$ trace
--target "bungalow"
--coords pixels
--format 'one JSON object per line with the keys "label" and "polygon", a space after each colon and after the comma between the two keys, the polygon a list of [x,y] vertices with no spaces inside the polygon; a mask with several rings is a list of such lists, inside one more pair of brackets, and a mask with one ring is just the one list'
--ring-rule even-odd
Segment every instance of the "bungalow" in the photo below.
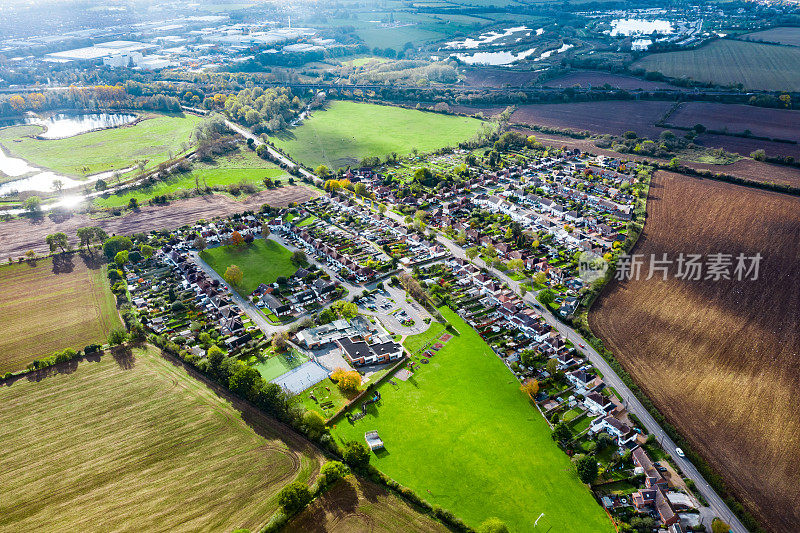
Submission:
{"label": "bungalow", "polygon": [[276,315],[280,316],[288,314],[291,312],[291,306],[285,303],[280,302],[276,297],[271,294],[265,294],[261,300],[266,307]]}
{"label": "bungalow", "polygon": [[352,337],[341,337],[335,341],[351,364],[356,365],[375,364],[384,363],[399,359],[403,354],[403,349],[401,345],[395,342],[388,337],[376,336],[378,342],[370,344],[363,337],[357,336]]}

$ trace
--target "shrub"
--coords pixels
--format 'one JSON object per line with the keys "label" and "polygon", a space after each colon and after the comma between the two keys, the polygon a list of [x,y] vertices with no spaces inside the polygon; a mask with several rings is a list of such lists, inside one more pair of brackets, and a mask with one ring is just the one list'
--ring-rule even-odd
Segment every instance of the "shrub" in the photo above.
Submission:
{"label": "shrub", "polygon": [[320,485],[320,490],[324,490],[329,487],[333,486],[335,483],[344,478],[349,474],[349,470],[346,465],[338,461],[329,461],[323,465],[320,471],[319,483]]}
{"label": "shrub", "polygon": [[282,509],[289,515],[295,514],[308,504],[312,499],[312,495],[307,485],[298,481],[294,481],[282,489],[278,496],[278,502]]}
{"label": "shrub", "polygon": [[345,444],[342,456],[346,463],[352,467],[358,469],[366,469],[369,464],[370,458],[370,451],[365,444],[355,441],[350,441]]}

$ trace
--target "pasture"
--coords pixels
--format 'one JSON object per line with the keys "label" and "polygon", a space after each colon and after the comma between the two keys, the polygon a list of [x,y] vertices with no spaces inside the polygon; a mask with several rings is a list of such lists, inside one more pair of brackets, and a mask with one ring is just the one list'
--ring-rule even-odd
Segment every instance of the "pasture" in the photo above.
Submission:
{"label": "pasture", "polygon": [[221,397],[181,367],[165,359],[153,347],[74,363],[72,367],[54,369],[40,381],[23,379],[0,389],[0,444],[3,450],[3,467],[0,478],[4,493],[0,516],[0,530],[15,531],[42,529],[53,531],[229,531],[244,527],[257,531],[277,508],[277,493],[290,481],[308,482],[316,476],[323,458],[313,447],[261,413],[237,400]]}
{"label": "pasture", "polygon": [[192,191],[198,187],[223,187],[245,183],[252,185],[258,189],[265,189],[261,181],[265,178],[277,179],[287,174],[275,165],[258,157],[252,151],[242,148],[235,153],[217,158],[213,163],[195,162],[190,172],[171,177],[142,188],[98,197],[93,201],[97,207],[121,207],[127,205],[132,198],[136,198],[140,205],[157,196],[179,194],[183,191]]}
{"label": "pasture", "polygon": [[[645,259],[641,272],[648,272],[650,254],[675,260],[679,254],[701,254],[705,263],[711,253],[732,254],[731,279],[692,281],[677,280],[675,263],[666,281],[659,276],[609,284],[589,314],[589,324],[657,407],[724,479],[739,499],[776,532],[796,531],[800,512],[795,504],[800,498],[800,486],[797,482],[796,455],[800,442],[800,419],[795,402],[800,380],[798,357],[800,350],[800,293],[796,290],[800,272],[800,198],[716,181],[696,179],[661,171],[652,180],[643,235],[634,251]],[[737,254],[762,254],[757,280],[737,280],[734,271]]]}
{"label": "pasture", "polygon": [[17,126],[0,129],[0,143],[14,156],[20,157],[35,165],[72,177],[80,177],[105,171],[125,169],[136,165],[138,161],[145,160],[148,168],[154,167],[159,163],[179,154],[191,145],[191,135],[194,128],[202,119],[192,115],[170,115],[143,113],[143,119],[133,125],[86,133],[64,139],[40,140],[32,137],[43,129],[39,126]]}
{"label": "pasture", "polygon": [[[511,531],[528,531],[542,512],[546,516],[540,521],[557,531],[571,531],[577,523],[586,531],[613,532],[612,524],[586,487],[579,481],[570,460],[554,443],[547,422],[519,389],[519,382],[471,327],[448,308],[441,308],[442,315],[459,331],[426,365],[418,364],[414,374],[406,381],[394,378],[380,386],[381,400],[368,406],[366,416],[354,423],[340,420],[331,431],[338,441],[363,440],[365,431],[378,430],[387,448],[373,456],[372,464],[400,483],[409,487],[431,503],[448,509],[475,528],[492,515],[506,522]],[[405,347],[412,352],[444,333],[440,327],[406,340]]]}
{"label": "pasture", "polygon": [[386,489],[368,481],[350,476],[338,483],[291,521],[283,531],[290,533],[351,533],[355,532],[388,533],[402,532],[421,533],[445,532],[449,531],[444,525],[420,513],[411,505]]}
{"label": "pasture", "polygon": [[48,356],[54,352],[69,348],[78,350],[91,343],[104,344],[111,330],[122,326],[106,276],[106,267],[100,263],[100,252],[88,257],[84,252],[0,266],[0,374],[21,369],[35,359]]}
{"label": "pasture", "polygon": [[474,118],[445,115],[397,107],[334,100],[325,110],[317,110],[299,126],[271,139],[275,145],[303,164],[313,168],[322,164],[334,169],[350,165],[357,166],[363,158],[371,156],[383,157],[393,152],[402,156],[407,155],[415,148],[421,152],[428,152],[447,146],[453,146],[472,137],[480,130],[482,122]]}
{"label": "pasture", "polygon": [[257,239],[252,243],[239,246],[227,245],[207,249],[200,253],[200,257],[219,274],[223,277],[228,266],[233,265],[240,267],[244,275],[242,282],[238,288],[245,297],[253,292],[261,283],[273,284],[279,276],[291,276],[299,267],[291,261],[292,252],[282,246],[272,239]]}
{"label": "pasture", "polygon": [[715,41],[694,50],[660,53],[646,56],[634,63],[630,68],[641,68],[648,71],[655,71],[674,78],[686,77],[703,82],[708,82],[724,86],[740,83],[747,89],[799,91],[800,87],[800,49],[795,47],[779,46],[724,39]]}

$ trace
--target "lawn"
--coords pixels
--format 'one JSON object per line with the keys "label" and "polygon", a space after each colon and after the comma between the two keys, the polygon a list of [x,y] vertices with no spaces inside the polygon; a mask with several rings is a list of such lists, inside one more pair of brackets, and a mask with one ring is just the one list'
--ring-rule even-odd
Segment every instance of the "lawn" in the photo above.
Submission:
{"label": "lawn", "polygon": [[680,77],[684,76],[700,81],[726,85],[741,83],[747,89],[800,91],[800,48],[753,43],[731,40],[718,40],[695,50],[672,52],[649,55],[634,63],[632,68],[642,68],[649,71],[657,71],[672,77]]}
{"label": "lawn", "polygon": [[[382,400],[368,407],[366,417],[352,424],[345,420],[338,423],[332,432],[339,441],[356,440],[363,443],[365,431],[378,430],[387,450],[372,457],[373,464],[398,482],[408,486],[433,504],[448,509],[475,528],[490,516],[498,516],[513,531],[530,531],[534,522],[544,512],[539,524],[544,530],[610,532],[612,525],[589,491],[579,480],[568,458],[554,443],[547,423],[521,391],[513,375],[472,329],[447,307],[440,310],[461,334],[452,339],[425,365],[420,365],[408,381],[395,380],[399,385],[383,385],[380,389]],[[410,351],[435,336],[426,332],[420,339],[408,338],[406,346]]]}
{"label": "lawn", "polygon": [[13,155],[25,159],[31,163],[70,176],[79,177],[104,171],[124,169],[135,165],[138,160],[146,160],[148,167],[154,167],[159,163],[181,153],[191,142],[190,136],[194,128],[202,119],[193,115],[168,115],[145,113],[143,120],[132,126],[107,129],[56,140],[41,140],[29,137],[42,131],[40,126],[18,126],[0,129],[0,143]]}
{"label": "lawn", "polygon": [[[308,410],[313,410],[318,412],[326,419],[333,415],[340,409],[345,406],[356,393],[350,393],[350,398],[342,392],[339,388],[329,377],[294,397],[294,401],[302,405]],[[331,405],[326,408],[321,405]],[[313,395],[316,401],[310,397]]]}
{"label": "lawn", "polygon": [[106,267],[99,263],[99,256],[86,256],[76,253],[28,262],[17,263],[0,267],[0,369],[0,373],[22,369],[33,360],[66,348],[81,349],[92,343],[105,343],[110,331],[121,324],[106,276]]}
{"label": "lawn", "polygon": [[344,101],[334,101],[324,110],[316,111],[299,126],[271,139],[276,146],[284,150],[295,159],[312,168],[324,164],[333,169],[351,165],[358,165],[363,158],[370,156],[382,157],[393,152],[403,155],[409,154],[415,148],[422,152],[428,152],[447,146],[453,146],[474,136],[480,129],[482,121],[472,118],[438,114],[392,106],[385,106]]}
{"label": "lawn", "polygon": [[249,295],[262,283],[270,284],[275,282],[278,277],[291,275],[299,268],[291,260],[292,252],[282,246],[273,240],[256,239],[252,244],[245,244],[240,247],[229,245],[206,249],[199,256],[223,277],[228,266],[233,265],[240,267],[244,274],[242,283],[237,288],[242,294]]}
{"label": "lawn", "polygon": [[163,358],[154,349],[136,350],[131,354],[103,355],[99,361],[83,361],[39,381],[23,379],[0,389],[0,445],[4,451],[0,481],[4,493],[0,516],[0,530],[11,531],[228,531],[243,527],[257,531],[277,508],[277,492],[292,480],[307,482],[314,478],[323,457],[308,443],[239,400],[222,398],[179,366]]}
{"label": "lawn", "polygon": [[252,365],[253,367],[257,369],[262,376],[267,381],[271,381],[280,376],[301,365],[310,359],[299,352],[296,351],[291,353],[291,358],[288,357],[286,353],[274,354],[267,358]]}

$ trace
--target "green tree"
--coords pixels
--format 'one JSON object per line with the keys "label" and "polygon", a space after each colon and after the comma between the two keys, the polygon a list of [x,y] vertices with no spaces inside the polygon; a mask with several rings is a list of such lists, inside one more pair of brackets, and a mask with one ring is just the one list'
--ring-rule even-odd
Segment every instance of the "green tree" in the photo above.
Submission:
{"label": "green tree", "polygon": [[207,242],[205,238],[201,235],[199,233],[194,240],[193,243],[194,248],[198,250],[199,251],[204,251],[207,246]]}
{"label": "green tree", "polygon": [[731,529],[729,525],[717,517],[715,517],[712,522],[712,533],[729,533]]}
{"label": "green tree", "polygon": [[31,215],[35,215],[41,212],[41,198],[38,196],[30,196],[24,201],[23,206]]}
{"label": "green tree", "polygon": [[581,481],[586,484],[590,484],[594,482],[599,472],[598,464],[596,458],[585,456],[578,459],[577,462],[576,467],[578,475]]}
{"label": "green tree", "polygon": [[90,247],[92,242],[103,243],[109,238],[107,233],[102,228],[96,227],[85,227],[83,228],[79,228],[76,232],[80,242],[80,246],[87,246],[87,251],[91,251]]}
{"label": "green tree", "polygon": [[58,232],[46,236],[46,242],[49,246],[51,252],[55,252],[59,247],[63,253],[68,248],[68,242],[67,235],[62,232]]}
{"label": "green tree", "polygon": [[315,174],[320,178],[324,180],[330,177],[331,173],[328,167],[324,165],[319,165],[315,170]]}
{"label": "green tree", "polygon": [[474,247],[467,248],[465,252],[465,253],[467,257],[470,261],[475,259],[475,257],[477,257],[479,253],[479,248],[476,246],[472,246]]}
{"label": "green tree", "polygon": [[510,532],[508,528],[499,518],[493,517],[486,520],[482,523],[478,529],[478,533],[507,533]]}
{"label": "green tree", "polygon": [[149,259],[153,255],[155,251],[154,247],[145,244],[140,246],[140,251],[142,255],[145,259]]}
{"label": "green tree", "polygon": [[364,469],[369,465],[370,457],[370,450],[366,445],[356,441],[349,441],[344,446],[343,453],[342,455],[345,462],[352,467],[358,469]]}
{"label": "green tree", "polygon": [[257,369],[246,364],[240,364],[229,380],[229,388],[234,392],[246,398],[251,401],[255,399],[264,381]]}
{"label": "green tree", "polygon": [[557,359],[553,358],[552,358],[547,361],[545,367],[548,373],[552,376],[554,376],[558,371],[558,363]]}
{"label": "green tree", "polygon": [[133,247],[133,242],[129,237],[123,236],[115,236],[107,239],[103,245],[103,251],[106,257],[111,262],[119,252],[125,250],[131,250]]}
{"label": "green tree", "polygon": [[562,422],[562,423],[557,424],[554,428],[552,435],[555,440],[563,443],[567,442],[572,439],[572,434],[568,426]]}
{"label": "green tree", "polygon": [[291,260],[296,264],[303,266],[308,264],[307,256],[304,252],[300,250],[295,250],[297,251],[293,252]]}
{"label": "green tree", "polygon": [[115,263],[119,266],[121,266],[127,262],[129,258],[129,252],[126,250],[122,250],[115,255],[114,258]]}
{"label": "green tree", "polygon": [[539,292],[538,298],[541,303],[548,305],[554,302],[555,296],[551,289],[545,289]]}
{"label": "green tree", "polygon": [[312,495],[310,489],[304,483],[297,481],[293,481],[281,490],[278,496],[278,500],[279,504],[287,515],[293,515],[305,507],[312,499]]}
{"label": "green tree", "polygon": [[325,487],[330,487],[340,480],[345,478],[349,474],[349,470],[346,465],[338,461],[327,461],[322,467],[320,471],[320,482]]}
{"label": "green tree", "polygon": [[111,331],[108,338],[109,345],[114,346],[124,344],[128,338],[127,333],[124,329],[118,328]]}
{"label": "green tree", "polygon": [[303,416],[303,423],[309,436],[315,439],[319,437],[326,432],[325,422],[322,416],[316,411],[306,411]]}

